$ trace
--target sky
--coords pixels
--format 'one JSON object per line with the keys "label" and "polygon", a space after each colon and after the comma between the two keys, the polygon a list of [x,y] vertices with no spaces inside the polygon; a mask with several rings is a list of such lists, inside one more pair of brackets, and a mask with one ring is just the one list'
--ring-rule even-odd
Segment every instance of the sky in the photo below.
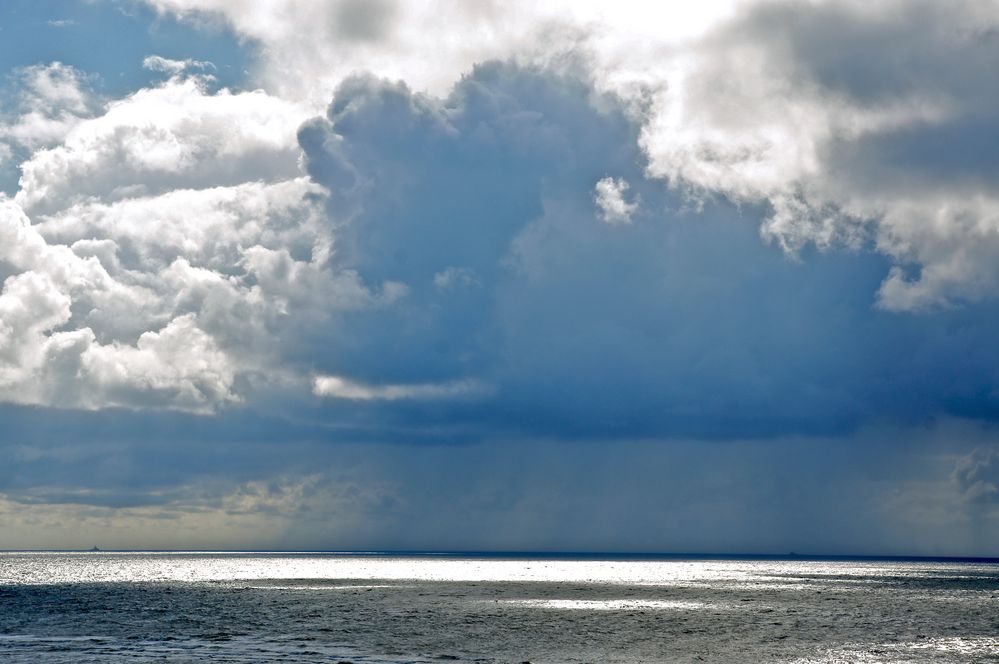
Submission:
{"label": "sky", "polygon": [[77,0],[10,0],[0,16],[0,549],[469,550],[999,556],[999,87],[999,6],[990,1],[848,0],[661,2],[436,0]]}

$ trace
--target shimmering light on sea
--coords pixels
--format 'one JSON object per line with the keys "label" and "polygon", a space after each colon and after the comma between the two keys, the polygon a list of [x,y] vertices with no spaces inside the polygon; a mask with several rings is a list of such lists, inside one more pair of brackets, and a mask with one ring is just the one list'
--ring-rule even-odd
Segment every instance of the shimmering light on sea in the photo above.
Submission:
{"label": "shimmering light on sea", "polygon": [[607,662],[768,661],[800,664],[842,662],[945,662],[989,661],[999,650],[999,564],[899,561],[544,559],[481,557],[252,553],[94,553],[0,553],[0,661],[16,664],[143,661],[296,662],[346,661],[385,664],[408,662]]}

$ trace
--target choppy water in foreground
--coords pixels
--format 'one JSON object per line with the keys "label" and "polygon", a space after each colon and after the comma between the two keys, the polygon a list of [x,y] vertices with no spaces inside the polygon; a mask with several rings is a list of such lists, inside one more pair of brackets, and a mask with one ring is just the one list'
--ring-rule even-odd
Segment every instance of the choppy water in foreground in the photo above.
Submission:
{"label": "choppy water in foreground", "polygon": [[0,553],[0,661],[5,662],[366,662],[370,663],[423,662],[999,662],[999,564],[893,561],[724,560],[559,560],[322,554]]}

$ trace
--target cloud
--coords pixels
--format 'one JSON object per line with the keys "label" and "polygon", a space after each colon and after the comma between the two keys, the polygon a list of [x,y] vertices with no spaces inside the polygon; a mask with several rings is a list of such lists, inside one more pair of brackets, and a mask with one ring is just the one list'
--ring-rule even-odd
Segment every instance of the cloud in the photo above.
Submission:
{"label": "cloud", "polygon": [[0,516],[14,545],[66,546],[68,533],[127,546],[469,547],[796,550],[859,552],[987,553],[996,547],[994,423],[999,420],[994,175],[995,94],[988,87],[995,57],[995,8],[986,3],[708,2],[689,7],[632,2],[476,3],[149,0],[162,14],[232,27],[258,65],[237,90],[220,89],[201,60],[147,57],[158,82],[113,101],[93,93],[100,80],[57,62],[16,71],[0,120],[5,164],[23,163],[20,190],[0,199]]}
{"label": "cloud", "polygon": [[472,380],[419,384],[383,385],[363,385],[335,376],[317,376],[313,383],[313,393],[321,397],[363,401],[374,400],[384,400],[391,401],[403,399],[425,400],[473,398],[489,393],[488,387]]}
{"label": "cloud", "polygon": [[[330,190],[327,212],[336,227],[336,261],[366,283],[394,282],[406,286],[407,295],[390,306],[343,314],[331,328],[318,329],[308,343],[316,374],[348,377],[361,385],[422,385],[474,379],[497,387],[493,396],[476,404],[442,404],[430,413],[400,401],[365,406],[369,417],[446,427],[487,436],[510,430],[564,437],[769,435],[850,430],[875,417],[903,422],[948,414],[995,418],[996,402],[987,388],[999,358],[985,349],[997,319],[985,304],[923,317],[900,316],[873,309],[871,297],[891,265],[872,250],[813,252],[797,263],[760,240],[754,221],[768,209],[709,200],[692,207],[684,191],[670,191],[646,176],[647,161],[636,140],[643,128],[629,115],[627,102],[598,94],[582,80],[542,70],[492,63],[477,68],[444,99],[416,93],[401,84],[363,77],[348,80],[337,90],[326,117],[308,121],[299,133],[310,176]],[[611,228],[594,202],[593,184],[610,172],[629,185],[626,202],[642,199],[627,228]],[[979,349],[973,362],[955,364],[945,359],[966,346]]]}
{"label": "cloud", "polygon": [[0,330],[0,398],[9,402],[83,408],[118,406],[131,407],[165,407],[203,412],[231,398],[232,371],[209,337],[194,326],[192,317],[178,317],[160,331],[145,332],[133,347],[97,343],[92,330],[53,331],[69,321],[71,300],[43,275],[27,272],[5,280],[0,300],[0,314],[4,322]]}
{"label": "cloud", "polygon": [[[131,199],[110,204],[89,203],[49,218],[45,224],[33,225],[15,203],[6,198],[0,229],[5,241],[0,259],[15,272],[5,280],[3,295],[4,400],[81,408],[126,407],[165,407],[206,412],[235,398],[233,384],[235,371],[259,371],[282,355],[274,336],[321,321],[334,309],[369,306],[376,298],[349,273],[335,274],[326,267],[329,239],[315,225],[315,205],[307,200],[314,186],[303,180],[267,185],[255,183],[229,188],[172,192],[153,199]],[[289,250],[305,252],[295,258]]]}
{"label": "cloud", "polygon": [[[987,310],[972,307],[915,321],[871,312],[870,297],[892,265],[859,246],[854,253],[819,252],[796,264],[759,240],[753,221],[768,210],[707,199],[691,207],[688,190],[667,190],[650,174],[650,156],[640,142],[647,127],[626,98],[601,92],[588,79],[534,67],[490,62],[475,69],[443,98],[368,76],[349,77],[336,91],[326,117],[307,120],[288,143],[302,108],[260,93],[209,92],[197,77],[177,77],[109,105],[106,113],[76,126],[61,144],[39,151],[26,165],[22,189],[8,205],[10,311],[30,285],[47,307],[34,327],[22,325],[6,334],[33,364],[11,360],[8,399],[76,407],[180,408],[204,413],[239,401],[266,408],[254,395],[309,398],[315,376],[340,378],[348,388],[327,390],[323,418],[357,423],[393,419],[411,432],[431,423],[442,436],[487,438],[508,430],[557,436],[730,436],[849,430],[876,416],[900,419],[947,414],[993,417],[995,404],[985,389],[998,358],[984,350],[970,363],[944,363],[956,344],[982,345],[996,323]],[[211,360],[171,373],[170,340],[184,337]],[[135,381],[113,385],[110,356],[135,369]],[[348,394],[368,396],[363,407],[349,413],[341,406]],[[490,385],[472,400],[449,386]],[[91,358],[79,382],[70,377],[81,357]],[[116,165],[135,157],[131,172]],[[628,218],[627,229],[605,223]],[[29,389],[29,375],[45,386]],[[301,152],[309,177],[298,170]]]}
{"label": "cloud", "polygon": [[[257,547],[266,539],[274,549],[286,548],[289,528],[297,525],[315,531],[335,529],[339,534],[360,530],[365,496],[376,496],[376,489],[337,485],[317,477],[295,476],[237,483],[219,480],[154,490],[74,489],[47,487],[0,496],[0,511],[9,527],[5,542],[30,541],[34,547],[56,549],[88,548],[96,543],[108,548],[139,549],[204,549],[224,547],[244,550]],[[78,531],[69,534],[61,524],[75,522]]]}
{"label": "cloud", "polygon": [[561,61],[582,44],[600,57],[596,65],[617,80],[633,81],[648,76],[631,71],[619,76],[620,62],[634,61],[631,51],[641,51],[645,57],[662,57],[667,47],[699,34],[746,2],[738,0],[706,0],[696,6],[654,5],[636,0],[624,0],[611,7],[600,0],[507,3],[501,6],[490,2],[470,3],[454,0],[444,2],[383,0],[373,2],[338,0],[319,4],[305,0],[264,0],[251,6],[231,0],[145,0],[159,12],[196,22],[221,21],[260,47],[262,63],[259,76],[269,90],[290,98],[309,99],[317,106],[326,102],[325,94],[352,74],[363,71],[392,80],[401,79],[418,91],[441,95],[474,65],[491,59],[515,59],[524,64]]}
{"label": "cloud", "polygon": [[148,290],[114,280],[95,256],[81,257],[64,245],[49,246],[14,202],[3,198],[0,210],[0,233],[3,237],[2,260],[17,271],[5,279],[0,297],[0,398],[11,402],[85,408],[116,406],[159,407],[204,410],[232,398],[232,371],[212,340],[195,326],[193,315],[168,318],[166,325],[140,334],[134,346],[115,342],[99,343],[93,329],[80,323],[72,308],[87,304],[95,308],[105,305],[110,312],[148,304]]}
{"label": "cloud", "polygon": [[[0,298],[3,324],[0,392],[5,401],[84,408],[115,406],[142,407],[149,406],[204,410],[231,398],[232,375],[227,362],[209,338],[195,326],[193,317],[162,310],[150,318],[156,295],[138,279],[115,279],[95,255],[79,256],[69,246],[48,243],[14,202],[4,198],[0,210],[0,233],[4,239],[1,259],[14,273],[6,278]],[[100,318],[118,313],[126,320],[146,317],[134,346],[120,342],[99,325]],[[202,352],[204,357],[186,356],[181,349],[189,344],[192,353]],[[100,343],[94,329],[100,333],[105,343]]]}
{"label": "cloud", "polygon": [[999,451],[994,447],[979,447],[960,459],[955,466],[952,477],[963,497],[969,502],[984,503],[990,503],[999,502]]}
{"label": "cloud", "polygon": [[996,95],[981,83],[990,73],[997,43],[991,36],[998,19],[993,4],[968,0],[946,10],[931,2],[715,2],[698,8],[632,3],[546,3],[544,8],[522,5],[502,11],[491,6],[411,2],[366,4],[362,13],[348,0],[320,5],[289,0],[256,3],[253,12],[232,1],[149,0],[159,11],[183,17],[217,16],[263,47],[263,79],[283,94],[317,103],[314,90],[334,87],[357,69],[404,81],[414,89],[440,94],[475,64],[491,58],[509,59],[588,77],[598,90],[617,93],[642,125],[641,142],[649,160],[648,173],[682,189],[695,200],[721,195],[741,203],[765,205],[762,235],[794,255],[809,243],[824,250],[872,246],[892,262],[873,296],[885,310],[923,312],[992,298],[998,283],[993,166],[975,146],[995,133]]}
{"label": "cloud", "polygon": [[71,66],[58,62],[16,68],[6,91],[6,98],[0,117],[0,141],[10,149],[15,148],[19,155],[58,143],[78,124],[96,113],[100,106],[100,98],[92,91],[92,78]]}
{"label": "cloud", "polygon": [[[369,442],[331,445],[310,441],[294,423],[252,421],[237,436],[212,436],[208,419],[172,415],[172,435],[162,435],[163,415],[129,413],[131,427],[100,413],[86,413],[72,445],[53,436],[59,428],[37,431],[37,439],[0,448],[0,516],[7,526],[0,535],[0,546],[76,546],[198,548],[214,546],[316,549],[347,548],[553,549],[674,551],[735,550],[748,552],[813,551],[871,554],[902,550],[929,555],[987,555],[996,542],[994,523],[954,497],[948,476],[954,459],[991,436],[987,429],[972,423],[902,430],[869,429],[846,438],[806,438],[705,443],[701,441],[555,441],[540,439],[506,439],[500,444],[411,446]],[[48,423],[72,424],[65,413],[54,413]],[[230,435],[243,414],[230,414]],[[955,446],[953,434],[971,435]]]}
{"label": "cloud", "polygon": [[104,114],[76,125],[59,145],[35,152],[21,167],[23,173],[15,200],[31,214],[48,214],[96,196],[107,202],[141,195],[149,196],[181,188],[202,188],[206,182],[218,186],[257,180],[273,182],[298,176],[295,134],[303,109],[260,92],[232,93],[225,89],[211,95],[199,77],[173,78],[158,87],[144,89],[109,105]]}
{"label": "cloud", "polygon": [[195,70],[199,70],[203,71],[215,69],[214,63],[191,59],[179,60],[166,58],[156,55],[152,55],[146,57],[143,61],[143,67],[148,70],[165,73],[174,76],[180,75],[186,71]]}
{"label": "cloud", "polygon": [[877,292],[877,303],[888,310],[923,311],[991,298],[999,278],[995,269],[996,203],[992,194],[995,166],[970,144],[994,134],[996,95],[981,83],[995,55],[996,44],[989,31],[999,18],[989,3],[965,2],[954,12],[930,3],[883,2],[879,3],[826,2],[805,4],[771,3],[752,7],[696,45],[696,60],[655,103],[643,135],[652,173],[708,194],[721,193],[741,201],[766,201],[772,210],[763,223],[763,236],[794,252],[808,242],[823,247],[872,245],[894,263]]}
{"label": "cloud", "polygon": [[176,76],[156,87],[148,88],[109,105],[103,114],[81,120],[54,146],[37,150],[23,165],[21,188],[13,199],[0,199],[0,273],[4,282],[0,399],[17,403],[87,409],[117,407],[167,409],[206,413],[243,400],[250,375],[256,383],[298,381],[307,395],[309,380],[282,366],[302,331],[327,322],[332,312],[372,306],[401,292],[390,284],[375,293],[348,271],[335,271],[330,264],[333,236],[321,213],[325,192],[301,175],[295,133],[302,109],[260,93],[209,92],[201,78]]}
{"label": "cloud", "polygon": [[481,283],[475,271],[469,268],[462,267],[448,266],[447,268],[433,275],[433,282],[436,288],[443,291],[458,290],[479,287]]}
{"label": "cloud", "polygon": [[638,206],[637,202],[629,202],[625,199],[625,195],[629,188],[629,184],[625,180],[606,177],[597,182],[594,188],[594,201],[599,211],[600,219],[609,224],[626,224],[631,223],[633,213],[637,210]]}
{"label": "cloud", "polygon": [[[494,65],[481,68],[444,101],[413,93],[404,86],[362,77],[348,80],[336,93],[327,118],[307,122],[299,133],[311,176],[330,190],[328,213],[337,225],[336,261],[369,283],[396,282],[406,285],[408,297],[380,313],[346,318],[323,346],[321,371],[370,384],[421,384],[480,378],[475,373],[494,360],[496,322],[489,304],[507,275],[515,238],[543,212],[543,177],[556,192],[606,165],[574,160],[571,151],[592,149],[613,162],[630,163],[627,122],[613,112],[602,118],[586,99],[589,90],[577,81]],[[423,356],[418,370],[411,358]]]}
{"label": "cloud", "polygon": [[243,251],[256,246],[288,250],[300,258],[314,251],[321,253],[329,251],[329,238],[323,231],[315,203],[321,196],[320,189],[302,177],[270,184],[252,182],[201,189],[178,189],[154,196],[140,196],[108,202],[93,198],[39,218],[35,228],[50,241],[71,245],[85,239],[113,242],[115,255],[108,263],[126,270],[163,270],[179,258],[185,258],[194,264],[227,273],[238,267]]}

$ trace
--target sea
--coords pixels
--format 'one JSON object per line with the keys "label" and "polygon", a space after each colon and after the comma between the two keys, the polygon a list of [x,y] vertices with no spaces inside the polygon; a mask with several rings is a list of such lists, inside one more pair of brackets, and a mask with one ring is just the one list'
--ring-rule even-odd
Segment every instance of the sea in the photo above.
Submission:
{"label": "sea", "polygon": [[0,552],[0,663],[170,662],[485,663],[791,662],[796,663],[869,662],[999,662],[999,560],[972,560],[560,555],[465,554],[145,552]]}

